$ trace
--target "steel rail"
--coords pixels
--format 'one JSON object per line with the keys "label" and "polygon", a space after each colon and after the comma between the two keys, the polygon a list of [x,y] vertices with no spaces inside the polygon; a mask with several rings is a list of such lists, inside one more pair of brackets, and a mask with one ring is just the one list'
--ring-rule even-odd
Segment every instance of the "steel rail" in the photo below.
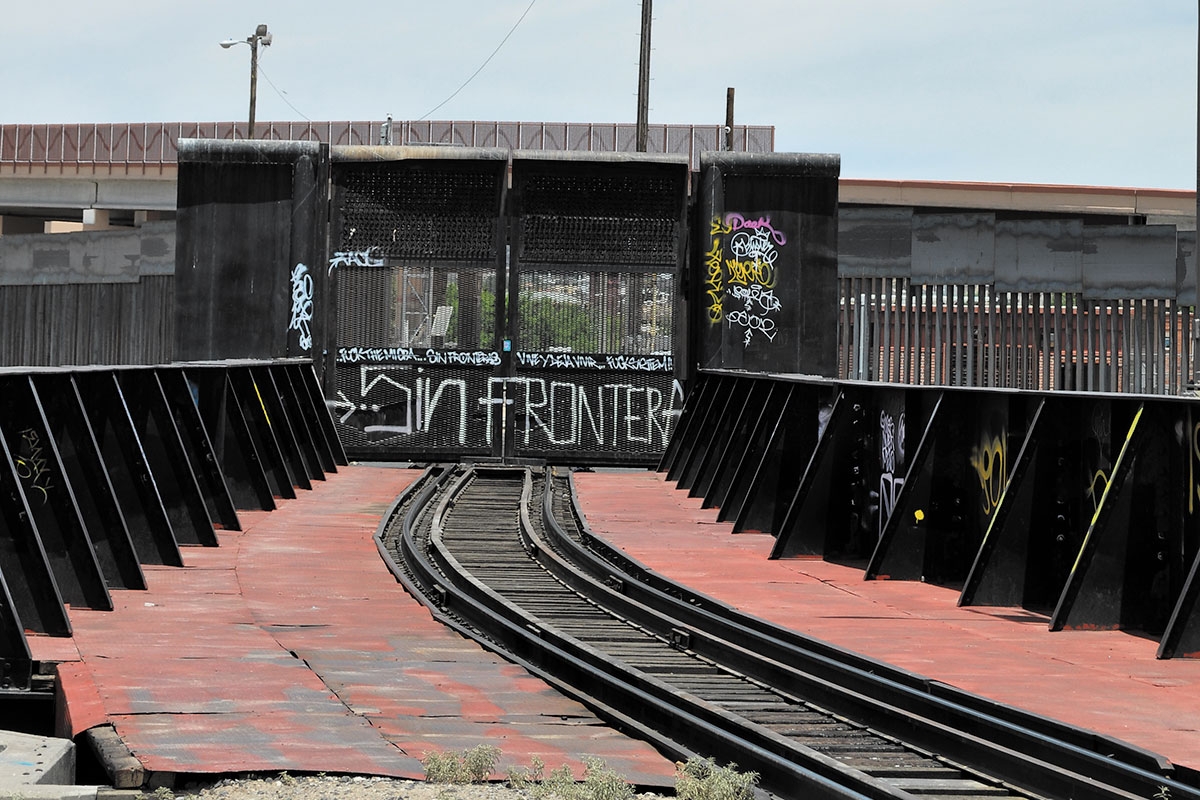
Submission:
{"label": "steel rail", "polygon": [[[857,790],[806,769],[769,748],[751,743],[699,716],[679,708],[674,691],[663,683],[609,672],[610,657],[599,651],[528,622],[527,615],[472,578],[453,575],[456,561],[435,544],[448,513],[453,510],[472,478],[468,475],[457,477],[437,502],[432,514],[418,510],[408,516],[394,546],[408,566],[396,575],[413,595],[427,604],[437,619],[534,673],[569,696],[575,697],[616,728],[649,742],[670,758],[682,761],[700,753],[719,753],[733,758],[740,767],[758,772],[766,784],[785,797],[897,800],[910,796],[880,784]],[[528,503],[529,475],[525,474],[522,493]],[[420,541],[422,527],[429,531],[429,542]],[[387,538],[388,521],[381,524],[380,535]]]}
{"label": "steel rail", "polygon": [[[910,714],[953,730],[971,731],[960,743],[979,741],[998,746],[991,757],[986,747],[976,756],[957,755],[1017,785],[1027,784],[1021,773],[1026,767],[1034,772],[1059,771],[1062,796],[1083,797],[1079,792],[1091,787],[1105,797],[1112,788],[1138,797],[1152,797],[1166,789],[1172,798],[1200,798],[1193,771],[1179,768],[1160,756],[1127,743],[1007,706],[839,648],[746,614],[662,576],[600,539],[591,531],[580,508],[572,476],[569,480],[569,505],[559,495],[560,507],[556,512],[553,471],[548,469],[542,509],[543,523],[553,549],[560,549],[573,568],[561,568],[560,578],[570,580],[575,567],[583,570],[609,590],[680,621],[692,647],[715,658],[732,657],[735,668],[768,682],[800,680],[809,686],[831,685],[886,704],[888,710],[871,724],[885,725],[888,717],[900,721]],[[954,750],[957,742],[933,737],[919,743],[945,753]],[[792,676],[782,675],[775,666],[781,663]]]}

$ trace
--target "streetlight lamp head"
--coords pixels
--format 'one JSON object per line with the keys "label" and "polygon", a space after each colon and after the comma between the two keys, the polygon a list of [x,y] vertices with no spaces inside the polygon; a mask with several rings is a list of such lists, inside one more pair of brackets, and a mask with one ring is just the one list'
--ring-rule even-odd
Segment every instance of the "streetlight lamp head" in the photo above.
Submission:
{"label": "streetlight lamp head", "polygon": [[256,29],[255,34],[256,36],[261,37],[268,35],[268,28],[267,24],[259,24]]}
{"label": "streetlight lamp head", "polygon": [[222,41],[219,43],[221,47],[227,49],[231,47],[236,44],[240,43],[240,40],[232,39],[228,39]]}

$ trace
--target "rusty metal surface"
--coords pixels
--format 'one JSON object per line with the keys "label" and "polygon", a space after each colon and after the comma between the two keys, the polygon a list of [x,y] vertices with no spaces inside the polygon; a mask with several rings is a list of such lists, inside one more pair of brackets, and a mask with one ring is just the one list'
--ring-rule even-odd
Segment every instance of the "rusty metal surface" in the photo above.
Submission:
{"label": "rusty metal surface", "polygon": [[731,534],[731,524],[718,522],[716,509],[701,509],[701,498],[689,498],[660,474],[598,471],[574,476],[591,531],[648,567],[751,614],[958,688],[1131,742],[1188,767],[1200,767],[1200,736],[1191,722],[1199,713],[1200,660],[1155,660],[1155,642],[1118,631],[1050,632],[1046,614],[1001,607],[956,608],[955,590],[915,581],[863,581],[861,567],[814,558],[766,560],[775,540],[767,534]]}
{"label": "rusty metal surface", "polygon": [[79,719],[95,720],[97,695],[104,715],[148,770],[169,772],[324,771],[423,777],[418,760],[429,750],[462,750],[487,741],[503,750],[501,767],[527,765],[534,754],[553,767],[592,753],[624,773],[665,785],[672,766],[646,746],[608,729],[581,706],[549,689],[544,683],[440,626],[398,586],[378,555],[371,536],[392,499],[417,475],[416,471],[353,466],[343,469],[272,512],[242,512],[243,532],[219,531],[220,548],[186,548],[184,569],[149,567],[146,592],[118,591],[115,613],[73,612],[80,663],[64,686],[71,710],[79,696]]}

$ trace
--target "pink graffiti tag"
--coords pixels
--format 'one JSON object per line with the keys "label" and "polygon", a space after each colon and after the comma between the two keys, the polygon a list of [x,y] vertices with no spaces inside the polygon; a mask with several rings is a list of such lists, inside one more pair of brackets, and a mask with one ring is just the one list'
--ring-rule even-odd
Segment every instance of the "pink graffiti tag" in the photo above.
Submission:
{"label": "pink graffiti tag", "polygon": [[744,229],[755,230],[763,229],[768,232],[776,244],[781,246],[786,244],[787,238],[785,234],[773,227],[770,217],[762,216],[756,219],[748,219],[738,212],[730,212],[725,215],[725,226],[728,233]]}

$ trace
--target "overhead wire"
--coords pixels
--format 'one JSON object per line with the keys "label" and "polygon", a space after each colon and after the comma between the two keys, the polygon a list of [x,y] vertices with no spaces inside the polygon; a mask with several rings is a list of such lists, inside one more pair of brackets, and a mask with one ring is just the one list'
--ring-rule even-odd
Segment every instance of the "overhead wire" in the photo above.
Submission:
{"label": "overhead wire", "polygon": [[450,96],[418,118],[418,122],[425,119],[452,100],[460,92],[486,67],[515,31],[535,4],[536,0],[531,0],[524,12],[488,57]]}
{"label": "overhead wire", "polygon": [[257,63],[257,72],[262,76],[281,99],[297,114],[306,121],[311,122],[311,119],[302,113],[289,99],[286,92],[278,88],[262,68],[262,58],[266,51],[264,49],[259,55]]}

